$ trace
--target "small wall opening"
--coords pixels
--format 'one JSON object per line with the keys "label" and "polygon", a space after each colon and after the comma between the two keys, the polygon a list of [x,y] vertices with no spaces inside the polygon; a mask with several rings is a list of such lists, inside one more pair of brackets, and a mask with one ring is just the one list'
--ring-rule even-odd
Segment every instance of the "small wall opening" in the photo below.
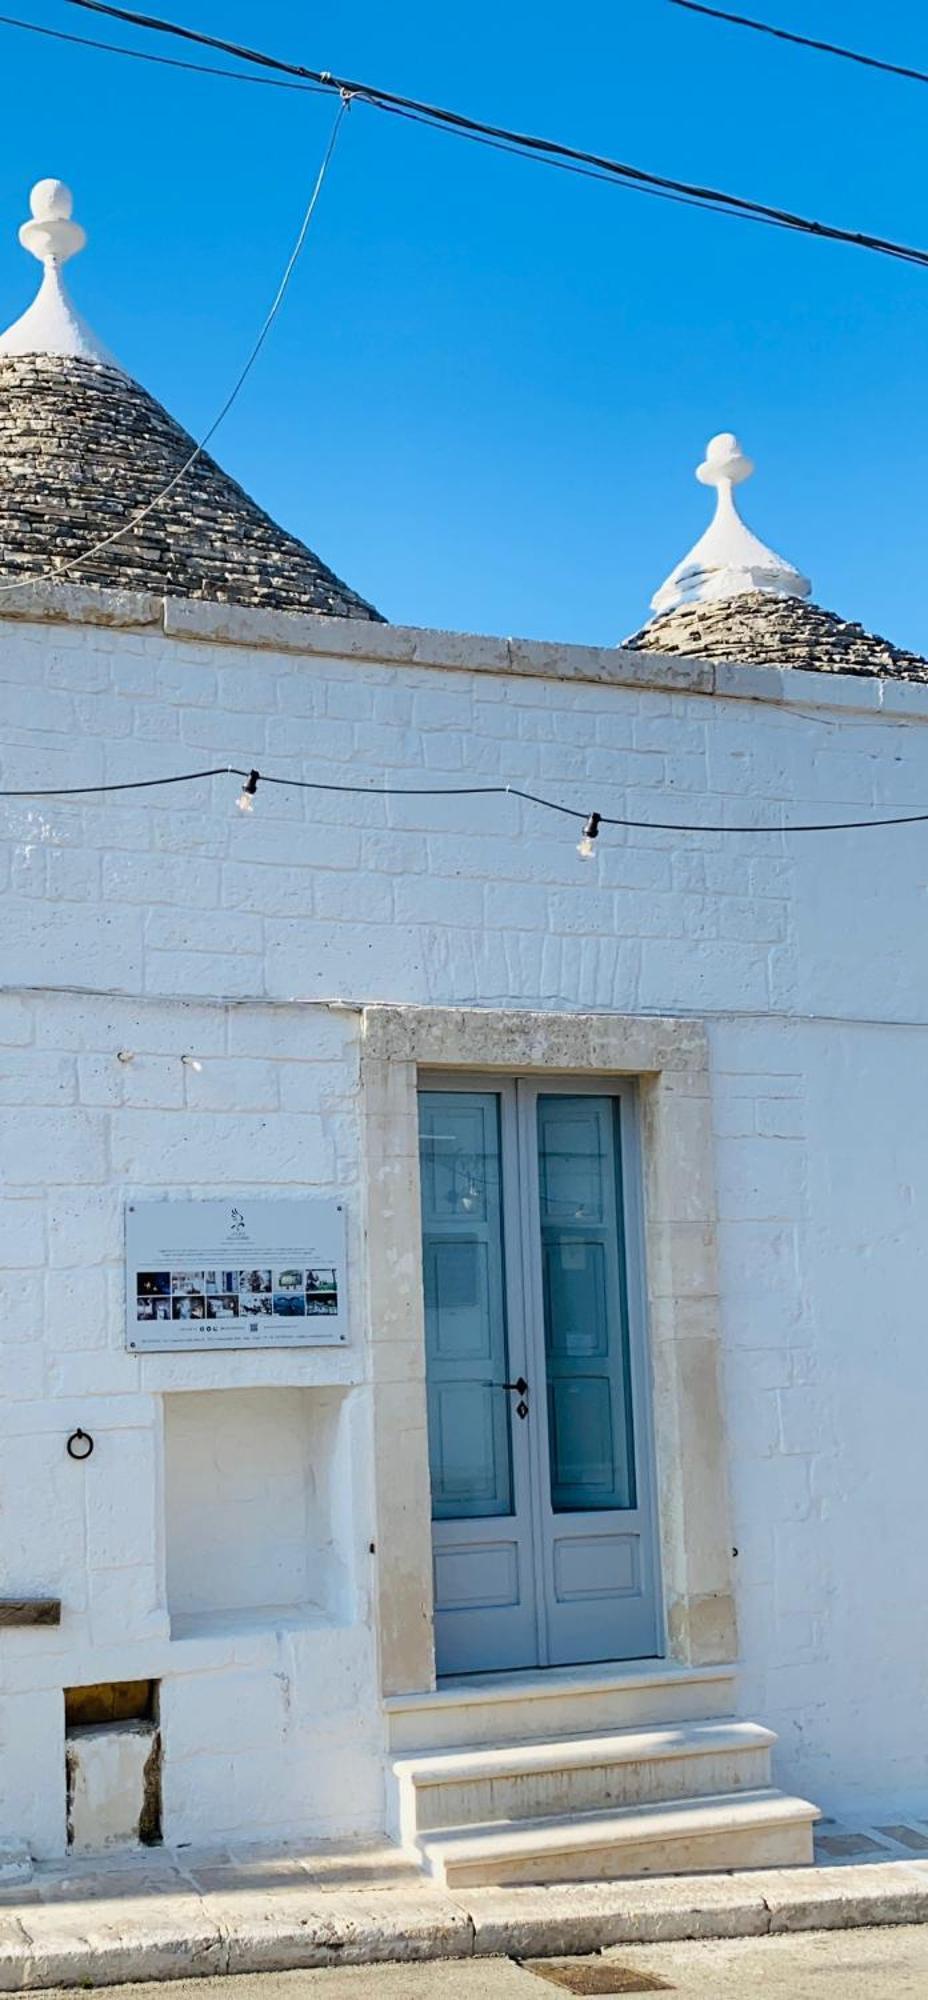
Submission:
{"label": "small wall opening", "polygon": [[343,1389],[293,1387],[171,1394],[165,1397],[165,1512],[167,1593],[173,1637],[279,1622],[342,1624],[350,1615],[351,1535],[346,1393]]}
{"label": "small wall opening", "polygon": [[152,1679],[125,1682],[111,1682],[68,1688],[64,1690],[66,1732],[70,1733],[80,1727],[132,1721],[156,1722],[158,1683]]}
{"label": "small wall opening", "polygon": [[76,1852],[99,1853],[108,1849],[159,1844],[162,1837],[161,1774],[162,1759],[158,1709],[158,1683],[153,1680],[91,1684],[64,1690],[68,1846]]}

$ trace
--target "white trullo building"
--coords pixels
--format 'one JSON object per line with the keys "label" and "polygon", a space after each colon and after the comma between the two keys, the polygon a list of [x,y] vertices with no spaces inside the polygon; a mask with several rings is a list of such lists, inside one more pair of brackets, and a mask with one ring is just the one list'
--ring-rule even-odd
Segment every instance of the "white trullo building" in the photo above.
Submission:
{"label": "white trullo building", "polygon": [[314,1839],[390,1828],[448,1882],[543,1880],[808,1858],[813,1816],[928,1811],[923,1729],[928,1649],[922,1522],[928,1233],[927,833],[919,826],[790,836],[787,827],[920,814],[928,796],[928,664],[815,607],[801,574],[747,532],[731,495],[750,467],[730,435],[714,439],[699,474],[717,494],[715,522],[657,595],[653,622],[614,651],[391,626],[202,455],[178,478],[192,443],[96,341],[65,298],[60,265],[84,240],[60,183],[41,183],[22,239],[45,267],[39,298],[0,340],[0,683],[2,687],[2,1534],[0,1832],[42,1858],[122,1840]]}

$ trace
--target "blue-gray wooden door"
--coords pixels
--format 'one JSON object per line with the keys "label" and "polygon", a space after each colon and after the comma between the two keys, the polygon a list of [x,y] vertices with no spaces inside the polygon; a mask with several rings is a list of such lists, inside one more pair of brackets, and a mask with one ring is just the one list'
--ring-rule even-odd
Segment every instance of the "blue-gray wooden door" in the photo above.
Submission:
{"label": "blue-gray wooden door", "polygon": [[454,1079],[424,1081],[420,1094],[420,1145],[430,1459],[432,1476],[436,1651],[439,1674],[653,1656],[659,1645],[646,1357],[640,1298],[640,1250],[632,1093],[570,1083]]}

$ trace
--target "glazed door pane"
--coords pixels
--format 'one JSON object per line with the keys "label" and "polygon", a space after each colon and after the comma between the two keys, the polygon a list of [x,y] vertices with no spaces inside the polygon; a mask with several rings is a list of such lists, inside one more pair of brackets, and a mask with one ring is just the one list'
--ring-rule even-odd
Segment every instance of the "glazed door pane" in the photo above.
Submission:
{"label": "glazed door pane", "polygon": [[624,1275],[624,1249],[616,1101],[610,1097],[551,1095],[538,1098],[539,1193],[550,1458],[550,1499],[554,1513],[633,1508],[636,1504],[633,1424]]}
{"label": "glazed door pane", "polygon": [[430,1453],[433,1517],[439,1520],[509,1515],[513,1505],[509,1415],[506,1396],[497,1386],[507,1379],[508,1350],[503,1256],[499,1100],[495,1095],[422,1093],[420,1111],[423,1246]]}

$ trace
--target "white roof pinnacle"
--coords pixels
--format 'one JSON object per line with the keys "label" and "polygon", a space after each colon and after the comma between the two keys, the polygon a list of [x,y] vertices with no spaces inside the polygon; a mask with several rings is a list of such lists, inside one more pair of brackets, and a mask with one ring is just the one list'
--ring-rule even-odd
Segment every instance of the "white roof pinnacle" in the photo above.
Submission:
{"label": "white roof pinnacle", "polygon": [[40,289],[30,308],[0,338],[0,356],[42,354],[78,357],[115,367],[119,366],[73,307],[62,280],[61,265],[84,248],[87,234],[72,218],[73,198],[70,189],[61,181],[50,178],[37,182],[30,193],[31,218],[19,230],[19,242],[44,265]]}
{"label": "white roof pinnacle", "polygon": [[704,462],[697,468],[696,477],[703,484],[717,488],[716,512],[711,524],[650,600],[653,611],[660,615],[692,602],[714,602],[758,590],[777,597],[808,597],[812,588],[808,579],[751,533],[737,512],[732,489],[752,475],[754,468],[732,433],[719,433],[709,441]]}

